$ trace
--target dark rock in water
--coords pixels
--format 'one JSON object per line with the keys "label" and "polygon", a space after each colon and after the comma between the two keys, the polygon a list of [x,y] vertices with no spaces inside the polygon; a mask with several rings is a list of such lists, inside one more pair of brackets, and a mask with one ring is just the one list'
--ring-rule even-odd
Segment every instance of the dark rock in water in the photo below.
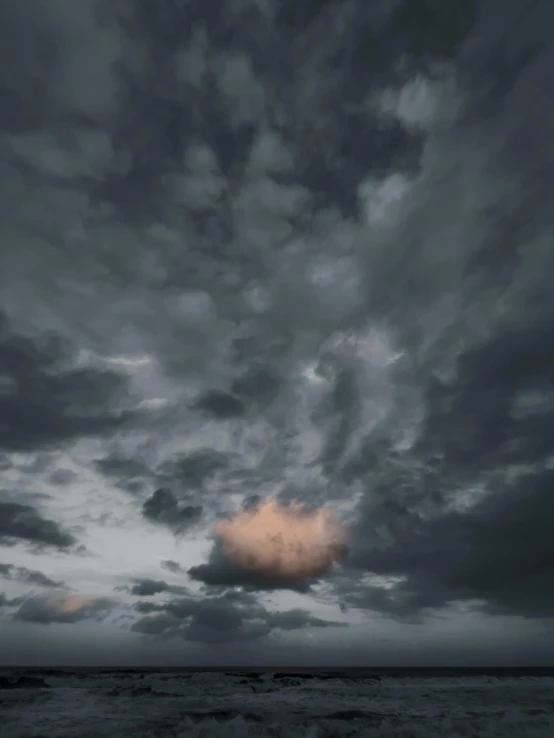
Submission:
{"label": "dark rock in water", "polygon": [[0,677],[0,689],[30,688],[48,688],[49,686],[43,679],[35,677],[23,676],[12,682],[5,677]]}

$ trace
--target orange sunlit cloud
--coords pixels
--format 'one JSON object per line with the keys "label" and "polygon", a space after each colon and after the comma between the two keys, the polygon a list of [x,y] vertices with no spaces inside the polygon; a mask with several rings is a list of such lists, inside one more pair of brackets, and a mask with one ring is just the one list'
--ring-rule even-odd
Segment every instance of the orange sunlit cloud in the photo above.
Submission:
{"label": "orange sunlit cloud", "polygon": [[316,578],[328,572],[344,551],[348,532],[338,517],[331,509],[324,507],[311,510],[301,503],[282,504],[274,498],[268,497],[253,507],[241,510],[216,525],[213,533],[221,540],[224,553],[239,567],[271,580],[301,581]]}
{"label": "orange sunlit cloud", "polygon": [[47,597],[45,600],[52,610],[61,614],[71,614],[80,612],[90,607],[95,604],[96,600],[93,598],[71,594],[57,597]]}

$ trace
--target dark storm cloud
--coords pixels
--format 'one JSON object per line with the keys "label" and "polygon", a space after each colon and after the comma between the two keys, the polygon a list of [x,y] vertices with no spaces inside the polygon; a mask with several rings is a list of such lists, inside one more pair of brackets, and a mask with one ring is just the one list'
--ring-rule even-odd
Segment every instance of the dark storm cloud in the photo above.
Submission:
{"label": "dark storm cloud", "polygon": [[51,588],[59,588],[64,586],[63,582],[53,580],[41,572],[9,564],[0,564],[0,576],[4,577],[8,579]]}
{"label": "dark storm cloud", "polygon": [[[520,416],[513,409],[520,390],[535,390],[540,398],[552,365],[539,341],[521,352],[523,336],[508,343],[496,341],[461,358],[458,379],[452,386],[431,386],[431,410],[412,458],[391,454],[387,457],[388,467],[377,472],[378,482],[373,484],[371,497],[363,505],[357,528],[357,538],[350,555],[350,564],[382,576],[402,579],[388,588],[365,584],[358,586],[347,579],[337,586],[342,603],[377,610],[395,616],[411,618],[426,608],[439,607],[453,600],[481,599],[483,608],[540,617],[554,612],[552,596],[552,537],[547,525],[553,482],[552,472],[541,463],[550,450],[546,431],[554,422],[552,407],[543,403]],[[459,509],[451,510],[453,495],[461,495]],[[509,361],[498,348],[502,345],[514,352]],[[482,500],[471,500],[475,487]],[[510,477],[509,468],[518,469],[514,479]]]}
{"label": "dark storm cloud", "polygon": [[[527,313],[514,314],[510,323],[485,340],[472,345],[458,356],[456,376],[445,381],[430,377],[426,390],[428,413],[415,446],[404,454],[389,451],[386,444],[365,447],[363,458],[354,461],[351,473],[373,479],[371,493],[362,507],[350,563],[375,574],[404,578],[386,589],[379,585],[356,585],[347,579],[337,586],[343,603],[373,609],[398,617],[413,618],[427,608],[439,607],[453,600],[480,599],[484,609],[540,617],[554,613],[552,566],[554,550],[548,524],[553,477],[545,462],[552,453],[549,428],[554,427],[553,383],[554,357],[549,339],[554,325],[554,307],[543,293],[538,273],[532,283],[536,304],[529,303]],[[470,502],[464,510],[463,497],[476,489],[484,499]],[[456,510],[448,509],[452,494],[462,494],[462,506]],[[542,316],[534,314],[541,306]]]}
{"label": "dark storm cloud", "polygon": [[251,591],[260,590],[270,590],[287,589],[305,592],[310,590],[311,582],[299,581],[293,578],[289,581],[285,579],[271,580],[253,571],[244,569],[236,565],[225,555],[219,542],[216,541],[213,546],[207,563],[190,567],[187,572],[189,577],[210,587],[225,587],[242,586]]}
{"label": "dark storm cloud", "polygon": [[468,512],[446,513],[437,510],[435,520],[426,520],[416,513],[399,506],[395,515],[390,508],[384,515],[388,529],[385,535],[375,532],[382,530],[383,516],[376,506],[364,526],[367,531],[371,530],[371,543],[351,558],[351,566],[368,569],[373,573],[390,579],[388,587],[356,583],[356,577],[339,579],[335,586],[341,603],[347,606],[366,608],[404,619],[418,619],[428,608],[437,608],[457,600],[480,600],[480,608],[492,612],[517,613],[530,617],[545,617],[554,613],[553,584],[553,548],[549,525],[554,477],[552,471],[524,474],[515,484],[506,483]]}
{"label": "dark storm cloud", "polygon": [[268,635],[272,630],[277,629],[290,631],[310,627],[325,628],[344,624],[320,619],[301,609],[278,612],[270,612],[260,605],[247,593],[229,591],[220,596],[201,599],[184,598],[151,608],[147,603],[137,603],[136,609],[141,612],[156,613],[147,615],[133,624],[132,630],[151,635],[157,635],[167,638],[176,637],[208,644],[219,643],[254,642]]}
{"label": "dark storm cloud", "polygon": [[142,512],[144,517],[153,522],[165,525],[179,532],[196,523],[200,519],[203,509],[201,505],[181,505],[176,497],[169,489],[163,488],[159,488],[153,494],[142,506]]}
{"label": "dark storm cloud", "polygon": [[550,522],[554,513],[554,472],[550,469],[535,474],[524,476],[510,489],[498,496],[492,509],[485,508],[483,519],[473,532],[469,554],[449,573],[448,582],[454,586],[464,587],[487,602],[492,611],[516,612],[529,616],[545,616],[554,614],[554,549]]}
{"label": "dark storm cloud", "polygon": [[169,592],[173,594],[185,594],[187,591],[186,587],[175,585],[171,585],[162,580],[142,579],[135,582],[130,589],[130,594],[143,597],[152,596],[164,592]]}
{"label": "dark storm cloud", "polygon": [[[383,290],[376,283],[374,309],[393,323],[408,354],[390,373],[395,384],[419,387],[424,411],[412,448],[400,451],[390,427],[366,436],[355,453],[344,459],[363,397],[358,385],[352,385],[353,398],[343,396],[335,409],[337,442],[329,445],[325,457],[329,474],[346,484],[362,483],[365,488],[346,569],[337,574],[336,589],[342,604],[412,620],[455,600],[480,600],[482,610],[540,617],[552,614],[552,538],[543,522],[551,516],[547,490],[552,488],[550,427],[554,427],[553,357],[550,338],[554,324],[554,303],[543,275],[552,271],[552,251],[547,244],[552,225],[547,204],[554,184],[540,91],[552,58],[540,29],[547,4],[534,5],[535,21],[525,14],[519,16],[508,3],[506,23],[498,23],[499,4],[484,3],[475,45],[492,34],[496,58],[512,58],[509,44],[517,44],[519,61],[509,74],[486,56],[490,78],[486,90],[502,77],[504,81],[490,98],[479,86],[484,50],[462,62],[475,75],[476,93],[459,133],[478,130],[485,109],[494,123],[490,130],[484,125],[474,147],[487,161],[486,171],[510,172],[511,189],[505,193],[502,181],[483,183],[475,232],[480,242],[467,257],[459,278],[444,268],[441,289],[450,290],[461,303],[454,322],[417,367],[408,360],[434,325],[429,309],[438,294],[429,255],[394,263],[379,274]],[[421,214],[432,227],[420,229],[418,244],[436,237],[437,219],[422,207]],[[400,244],[406,237],[405,224],[393,231]],[[426,41],[430,50],[440,52],[440,39]],[[493,151],[484,141],[501,141]],[[360,578],[360,569],[373,576]],[[420,38],[433,30],[427,25]],[[453,183],[460,171],[450,173]]]}
{"label": "dark storm cloud", "polygon": [[301,609],[297,608],[282,612],[274,613],[270,613],[267,618],[267,623],[273,628],[278,628],[282,630],[292,630],[301,629],[305,627],[315,627],[319,628],[336,627],[345,627],[346,623],[335,621],[327,621],[316,617]]}
{"label": "dark storm cloud", "polygon": [[179,454],[167,459],[160,464],[151,469],[142,461],[117,454],[112,454],[95,462],[95,466],[102,474],[122,488],[132,493],[139,491],[147,484],[156,483],[162,491],[155,491],[144,510],[145,516],[153,520],[164,521],[169,524],[179,524],[184,524],[188,519],[189,512],[193,518],[198,512],[181,507],[174,520],[175,508],[176,500],[192,502],[196,501],[198,493],[208,481],[218,474],[225,471],[229,464],[229,456],[210,448],[204,448],[185,454]]}
{"label": "dark storm cloud", "polygon": [[547,431],[554,421],[554,408],[547,399],[554,389],[554,351],[548,337],[554,333],[554,311],[549,315],[510,327],[482,345],[475,346],[461,356],[458,363],[458,377],[453,386],[437,382],[431,385],[428,392],[430,412],[420,446],[422,452],[439,449],[443,455],[443,462],[461,477],[465,474],[471,477],[480,471],[505,464],[531,464],[542,461],[553,449]]}
{"label": "dark storm cloud", "polygon": [[24,597],[8,598],[4,592],[0,592],[0,608],[9,607],[16,607],[20,605],[25,598]]}
{"label": "dark storm cloud", "polygon": [[150,470],[142,463],[130,458],[127,458],[117,454],[112,454],[107,457],[96,461],[95,464],[99,471],[107,476],[117,479],[121,478],[131,480],[138,478],[150,476]]}
{"label": "dark storm cloud", "polygon": [[131,587],[130,592],[131,594],[141,596],[151,596],[162,592],[167,591],[168,585],[166,582],[147,579],[139,580]]}
{"label": "dark storm cloud", "polygon": [[142,614],[149,614],[163,610],[163,606],[160,605],[153,602],[144,601],[140,601],[135,604],[134,609],[138,612]]}
{"label": "dark storm cloud", "polygon": [[192,407],[205,413],[217,419],[223,420],[242,416],[244,412],[244,407],[242,402],[237,398],[232,395],[222,391],[213,390],[204,394],[193,403]]}
{"label": "dark storm cloud", "polygon": [[172,560],[165,560],[161,562],[161,566],[172,573],[183,573],[184,570],[179,563]]}
{"label": "dark storm cloud", "polygon": [[178,486],[184,492],[201,488],[203,484],[217,473],[227,468],[229,462],[227,456],[212,449],[207,448],[176,457],[166,462],[156,470],[159,477]]}
{"label": "dark storm cloud", "polygon": [[63,487],[68,486],[72,483],[77,481],[78,475],[74,472],[68,469],[58,469],[49,474],[49,480],[52,484]]}
{"label": "dark storm cloud", "polygon": [[273,371],[267,367],[263,366],[254,366],[242,375],[233,381],[231,388],[233,394],[242,399],[246,402],[253,401],[265,403],[275,398],[280,388],[280,381]]}
{"label": "dark storm cloud", "polygon": [[[440,606],[456,599],[483,599],[483,608],[540,617],[554,613],[552,566],[554,551],[549,524],[554,475],[541,463],[550,450],[547,429],[554,424],[554,410],[547,403],[531,404],[521,416],[513,410],[520,391],[536,391],[539,398],[546,390],[553,364],[542,341],[526,341],[528,330],[519,335],[512,333],[509,341],[498,339],[462,357],[457,381],[452,386],[431,387],[430,413],[416,449],[428,469],[403,469],[401,459],[389,456],[390,467],[373,490],[358,524],[359,539],[350,556],[350,564],[380,575],[405,578],[387,589],[365,584],[357,589],[348,579],[338,586],[342,602],[403,617],[413,617],[422,609]],[[471,501],[464,510],[463,496],[482,484],[481,501]],[[461,509],[448,510],[450,497],[457,490],[462,493]],[[518,469],[515,479],[510,478],[509,467]]]}
{"label": "dark storm cloud", "polygon": [[162,613],[155,615],[149,615],[142,618],[134,624],[131,629],[137,632],[149,635],[160,635],[169,630],[174,631],[179,624],[178,618],[168,613]]}
{"label": "dark storm cloud", "polygon": [[63,549],[68,549],[76,543],[74,536],[64,531],[55,521],[42,517],[33,506],[9,502],[0,504],[0,541],[10,543],[21,541]]}
{"label": "dark storm cloud", "polygon": [[95,461],[95,465],[99,472],[122,489],[132,494],[139,492],[143,489],[144,485],[152,479],[153,475],[152,471],[143,463],[135,459],[113,453],[106,457]]}
{"label": "dark storm cloud", "polygon": [[460,0],[460,2],[431,3],[426,0],[405,0],[396,6],[389,21],[392,35],[397,35],[405,39],[408,50],[416,55],[447,57],[453,56],[465,40],[472,29],[476,20],[477,0]]}
{"label": "dark storm cloud", "polygon": [[67,595],[62,597],[35,597],[25,600],[14,614],[15,620],[46,625],[53,623],[75,623],[83,620],[92,619],[100,620],[106,617],[111,611],[114,604],[108,600],[81,597],[73,595]]}
{"label": "dark storm cloud", "polygon": [[0,371],[5,388],[0,397],[0,412],[2,419],[0,430],[0,446],[8,451],[31,451],[70,442],[80,437],[106,435],[119,429],[134,415],[126,411],[114,411],[126,391],[126,379],[113,371],[88,368],[71,369],[64,365],[69,359],[68,346],[58,337],[47,334],[37,341],[11,331],[8,320],[0,314]]}
{"label": "dark storm cloud", "polygon": [[[0,469],[11,475],[18,464],[5,454],[63,447],[78,439],[95,439],[96,470],[112,483],[149,498],[132,498],[143,518],[180,534],[214,517],[238,490],[243,505],[272,493],[349,508],[353,533],[349,556],[329,580],[341,604],[412,621],[453,600],[481,599],[484,610],[539,616],[552,613],[551,467],[554,408],[552,194],[554,190],[550,83],[553,66],[551,2],[385,0],[362,2],[284,0],[237,11],[234,2],[138,3],[7,1],[0,4],[0,307],[11,319],[0,324]],[[255,641],[271,631],[326,623],[296,610],[270,615],[245,594],[138,604],[137,631],[207,642]],[[0,505],[0,540],[70,548],[75,539],[32,507],[6,501]],[[216,593],[236,584],[252,591],[276,587],[232,565],[215,544],[206,563],[188,568],[188,575]],[[31,600],[21,606],[20,619],[44,622],[83,618],[88,605]],[[131,384],[163,408],[154,414],[128,412]],[[141,579],[132,586],[138,596],[179,593],[167,583]],[[48,479],[71,496],[73,478],[56,469]],[[39,458],[28,475],[50,472]],[[118,433],[118,453],[102,443]],[[126,355],[147,356],[141,370]],[[120,357],[121,372],[103,368]],[[172,573],[183,572],[176,562],[163,562]]]}

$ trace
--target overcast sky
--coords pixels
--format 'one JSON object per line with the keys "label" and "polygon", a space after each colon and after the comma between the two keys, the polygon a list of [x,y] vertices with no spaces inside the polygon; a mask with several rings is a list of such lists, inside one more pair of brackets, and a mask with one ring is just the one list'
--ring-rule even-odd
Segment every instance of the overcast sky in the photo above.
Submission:
{"label": "overcast sky", "polygon": [[[432,13],[423,0],[158,0],[2,1],[0,17],[0,660],[4,664],[544,664],[553,662],[554,570],[554,271],[553,2],[524,0],[445,1]],[[212,529],[217,521],[268,496],[334,509],[351,532],[346,555],[325,574],[312,580],[271,582],[233,565]]]}

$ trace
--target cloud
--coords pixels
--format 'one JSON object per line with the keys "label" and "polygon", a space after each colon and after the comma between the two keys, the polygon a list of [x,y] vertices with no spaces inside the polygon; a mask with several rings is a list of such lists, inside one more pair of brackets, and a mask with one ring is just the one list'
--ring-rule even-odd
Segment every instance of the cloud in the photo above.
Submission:
{"label": "cloud", "polygon": [[275,629],[290,631],[310,627],[321,628],[344,625],[336,622],[322,620],[301,609],[278,612],[270,612],[256,602],[255,598],[247,593],[229,591],[217,597],[206,597],[202,599],[184,598],[173,600],[165,604],[152,607],[147,603],[137,603],[136,609],[141,612],[157,613],[146,615],[132,625],[132,630],[149,635],[155,635],[167,638],[177,637],[206,644],[227,643],[254,642],[266,637]]}
{"label": "cloud", "polygon": [[112,482],[128,492],[133,493],[139,492],[143,489],[144,485],[151,481],[154,475],[150,469],[144,463],[117,453],[112,453],[107,456],[95,461],[95,466],[99,472]]}
{"label": "cloud", "polygon": [[[440,447],[447,464],[460,475],[477,473],[487,468],[494,468],[502,464],[526,464],[539,462],[550,453],[545,431],[554,418],[553,410],[548,403],[548,397],[554,397],[554,384],[553,380],[554,354],[547,338],[554,329],[554,314],[546,314],[542,320],[535,320],[530,324],[517,324],[501,331],[485,343],[469,348],[458,360],[458,378],[452,387],[440,382],[430,383],[428,394],[430,411],[425,427],[425,433],[419,444],[424,453],[432,446]],[[541,407],[522,415],[514,412],[516,401],[526,392],[538,392],[542,397]]]}
{"label": "cloud", "polygon": [[0,575],[8,579],[27,583],[50,588],[57,588],[64,587],[63,582],[53,580],[42,572],[28,569],[25,567],[20,567],[10,564],[0,564]]}
{"label": "cloud", "polygon": [[435,4],[431,5],[423,0],[404,0],[398,6],[393,13],[390,21],[392,33],[404,37],[407,41],[408,50],[417,55],[454,56],[461,43],[465,40],[472,29],[476,19],[476,0],[461,0],[454,12],[450,12],[444,5]]}
{"label": "cloud", "polygon": [[74,536],[62,530],[55,521],[42,517],[33,506],[16,503],[0,503],[0,540],[9,542],[22,541],[64,549],[68,549],[77,543]]}
{"label": "cloud", "polygon": [[0,370],[5,388],[0,394],[0,413],[2,417],[0,428],[0,448],[9,451],[32,451],[71,442],[85,436],[99,436],[112,433],[124,426],[135,415],[127,409],[116,410],[121,396],[125,394],[127,381],[123,376],[112,371],[103,371],[90,368],[68,368],[69,349],[58,336],[45,335],[38,342],[10,330],[7,319],[0,314]]}
{"label": "cloud", "polygon": [[254,366],[250,368],[241,376],[235,379],[231,386],[232,393],[237,396],[245,402],[252,401],[263,403],[267,403],[276,397],[280,387],[280,381],[274,371],[262,365]]}
{"label": "cloud", "polygon": [[[157,599],[137,604],[138,629],[206,642],[261,642],[265,635],[317,617],[292,610],[270,618],[255,600],[230,600],[229,586],[268,593],[280,604],[304,594],[406,621],[423,620],[458,599],[483,611],[541,618],[553,612],[548,520],[554,402],[551,206],[553,184],[551,106],[544,92],[553,64],[548,2],[535,3],[523,13],[516,2],[442,4],[413,0],[390,2],[265,3],[262,11],[223,1],[218,13],[196,3],[191,24],[188,3],[136,4],[130,9],[91,0],[18,3],[8,0],[0,6],[0,237],[0,437],[0,475],[11,495],[0,502],[0,538],[10,546],[11,577],[29,577],[18,544],[37,543],[64,549],[64,580],[74,524],[95,555],[93,577],[113,577],[115,556],[134,595]],[[187,595],[178,607],[176,586],[157,579],[128,579],[136,564],[133,548],[156,561],[173,555],[174,533],[191,579],[210,593],[203,609]],[[267,498],[302,502],[315,511],[331,507],[349,529],[348,549],[321,541],[317,527],[297,525]],[[206,560],[198,563],[208,525],[226,515]],[[32,506],[51,493],[55,514]],[[57,552],[43,567],[56,580]],[[183,567],[166,561],[161,568],[182,575]]]}
{"label": "cloud", "polygon": [[273,579],[265,577],[253,570],[241,568],[230,560],[225,554],[220,543],[216,541],[211,550],[207,563],[196,565],[188,569],[187,574],[192,580],[201,582],[210,587],[220,587],[224,588],[237,586],[241,586],[249,591],[289,589],[301,592],[309,592],[311,582],[301,581],[294,579]]}
{"label": "cloud", "polygon": [[4,592],[0,592],[0,608],[9,607],[16,607],[20,605],[24,601],[25,597],[8,598]]}
{"label": "cloud", "polygon": [[239,399],[232,395],[222,391],[213,390],[205,393],[193,403],[192,407],[205,413],[217,419],[224,420],[242,416],[244,412],[244,405]]}
{"label": "cloud", "polygon": [[139,580],[131,587],[130,594],[141,596],[151,596],[162,592],[167,591],[168,585],[166,582],[147,579]]}
{"label": "cloud", "polygon": [[49,481],[53,484],[64,487],[68,486],[78,480],[78,475],[74,472],[69,469],[65,469],[57,469],[52,472],[49,477]]}
{"label": "cloud", "polygon": [[181,573],[184,571],[179,563],[172,560],[165,560],[161,562],[162,567],[173,573]]}
{"label": "cloud", "polygon": [[36,597],[25,600],[13,616],[15,620],[46,625],[52,623],[74,623],[89,619],[102,619],[111,611],[113,604],[109,600],[73,595],[66,595],[62,596]]}
{"label": "cloud", "polygon": [[[514,613],[537,618],[551,616],[554,611],[552,594],[551,539],[547,526],[550,496],[554,479],[552,471],[523,474],[516,483],[504,482],[498,489],[467,509],[447,511],[438,507],[434,515],[426,520],[416,509],[411,512],[400,506],[374,506],[371,512],[372,523],[366,520],[361,523],[368,544],[351,555],[346,565],[372,573],[361,578],[351,571],[351,576],[339,577],[333,586],[341,602],[348,607],[374,610],[401,619],[416,620],[436,609],[457,601],[472,601],[474,608],[496,613]],[[384,523],[388,534],[383,536]]]}
{"label": "cloud", "polygon": [[314,616],[302,609],[296,608],[284,612],[270,613],[266,620],[271,627],[287,631],[301,629],[305,627],[325,628],[332,627],[345,627],[347,624],[343,622],[324,620]]}
{"label": "cloud", "polygon": [[300,582],[317,578],[328,572],[343,550],[347,539],[346,530],[338,518],[330,509],[322,508],[311,510],[301,503],[281,503],[274,499],[268,498],[248,507],[221,521],[214,527],[214,533],[221,541],[223,553],[239,567],[269,581]]}
{"label": "cloud", "polygon": [[[456,375],[447,379],[429,378],[426,389],[427,413],[417,439],[409,451],[392,453],[388,446],[365,448],[355,474],[365,474],[373,489],[361,505],[350,553],[345,565],[379,576],[398,578],[387,586],[348,578],[336,586],[341,601],[349,606],[371,609],[402,618],[412,618],[456,600],[478,600],[482,609],[541,618],[553,614],[550,534],[544,522],[549,518],[549,491],[552,487],[547,428],[554,422],[553,409],[545,399],[551,395],[553,359],[546,336],[551,332],[552,318],[547,315],[541,320],[523,324],[518,321],[485,340],[471,345],[458,356]],[[518,404],[518,399],[538,392],[539,404]]]}
{"label": "cloud", "polygon": [[[122,45],[113,18],[105,17],[102,23],[98,17],[96,4],[91,0],[86,0],[77,7],[70,7],[56,0],[46,8],[42,3],[32,0],[28,8],[30,15],[23,14],[15,2],[10,0],[2,6],[0,26],[2,30],[2,68],[12,67],[18,71],[14,75],[3,75],[4,89],[20,95],[20,115],[16,120],[19,129],[26,128],[30,121],[22,116],[25,111],[30,118],[30,111],[39,107],[51,114],[53,108],[70,113],[78,112],[92,118],[103,117],[113,112],[117,99],[117,86],[114,66],[121,58]],[[30,40],[32,46],[27,49],[8,43],[8,39],[24,36]],[[54,51],[46,65],[38,50],[51,47]]]}
{"label": "cloud", "polygon": [[516,612],[528,616],[541,617],[554,615],[554,553],[549,522],[554,512],[553,504],[554,473],[551,469],[534,474],[523,475],[518,482],[497,498],[493,510],[484,502],[483,515],[479,525],[473,529],[471,543],[467,556],[450,571],[447,582],[453,586],[468,589],[476,598],[483,599],[491,611]]}
{"label": "cloud", "polygon": [[164,592],[169,592],[175,594],[185,594],[187,591],[186,587],[175,585],[171,585],[162,580],[143,579],[139,579],[133,585],[130,590],[131,594],[143,597],[148,596],[152,596]]}
{"label": "cloud", "polygon": [[141,493],[153,484],[158,485],[143,508],[144,516],[154,521],[163,522],[171,527],[183,527],[200,514],[199,505],[193,504],[204,498],[199,494],[208,483],[225,472],[230,464],[230,455],[208,447],[194,450],[187,453],[177,453],[165,458],[159,463],[151,462],[151,468],[144,461],[114,453],[95,461],[96,468],[107,478],[123,489],[133,494]]}
{"label": "cloud", "polygon": [[178,500],[172,492],[165,488],[159,488],[153,494],[142,506],[143,516],[150,521],[168,526],[178,532],[182,531],[196,523],[202,515],[203,508],[199,505],[180,505]]}
{"label": "cloud", "polygon": [[209,480],[219,472],[225,471],[229,463],[227,455],[208,448],[197,450],[185,455],[180,455],[167,461],[157,469],[158,477],[162,480],[175,484],[185,492],[189,490],[199,489]]}

